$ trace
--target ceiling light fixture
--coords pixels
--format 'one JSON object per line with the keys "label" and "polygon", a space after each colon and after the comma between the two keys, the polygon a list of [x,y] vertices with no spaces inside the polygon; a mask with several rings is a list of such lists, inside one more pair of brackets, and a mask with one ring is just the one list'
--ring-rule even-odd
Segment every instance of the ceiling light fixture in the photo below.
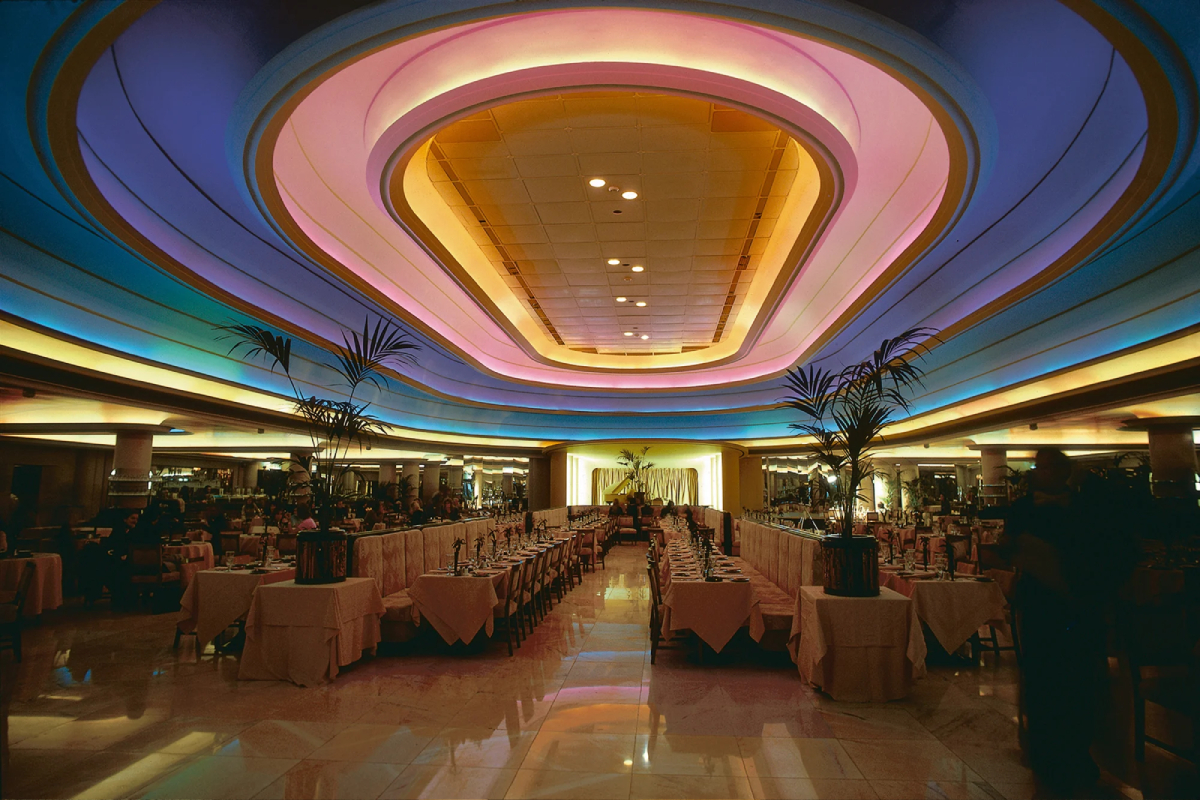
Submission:
{"label": "ceiling light fixture", "polygon": [[631,272],[639,273],[644,271],[644,267],[640,265],[636,265],[631,268]]}
{"label": "ceiling light fixture", "polygon": [[628,200],[632,200],[638,198],[638,193],[635,191],[626,191],[621,194],[622,198]]}
{"label": "ceiling light fixture", "polygon": [[634,304],[638,307],[644,307],[648,304],[644,301],[639,301]]}
{"label": "ceiling light fixture", "polygon": [[610,265],[618,265],[622,262],[617,258],[611,258],[606,261]]}
{"label": "ceiling light fixture", "polygon": [[623,335],[627,337],[631,337],[634,335],[632,331],[625,331]]}
{"label": "ceiling light fixture", "polygon": [[647,340],[650,338],[649,335],[645,334],[642,334],[640,338],[643,340]]}
{"label": "ceiling light fixture", "polygon": [[602,178],[594,178],[589,181],[589,183],[592,187],[599,188],[605,186],[606,180]]}
{"label": "ceiling light fixture", "polygon": [[627,301],[627,298],[623,296],[620,296],[616,298],[616,302],[622,303]]}

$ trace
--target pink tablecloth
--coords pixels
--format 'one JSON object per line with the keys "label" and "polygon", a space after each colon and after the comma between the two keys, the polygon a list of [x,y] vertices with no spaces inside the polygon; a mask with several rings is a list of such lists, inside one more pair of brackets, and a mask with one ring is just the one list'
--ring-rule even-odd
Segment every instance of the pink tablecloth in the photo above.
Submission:
{"label": "pink tablecloth", "polygon": [[239,680],[288,680],[303,686],[313,686],[337,677],[340,667],[349,665],[360,658],[365,649],[374,653],[380,638],[380,618],[385,611],[377,586],[373,578],[347,578],[344,582],[318,585],[299,585],[292,581],[261,586],[254,594],[246,624],[246,640],[239,671]]}
{"label": "pink tablecloth", "polygon": [[177,624],[182,631],[196,631],[199,646],[204,646],[233,623],[247,614],[255,591],[260,585],[291,580],[296,576],[294,568],[280,568],[264,574],[255,574],[249,570],[232,570],[217,569],[198,571],[181,598],[181,609]]}
{"label": "pink tablecloth", "polygon": [[460,640],[466,643],[470,643],[482,628],[490,638],[494,629],[493,609],[507,594],[508,570],[499,570],[490,575],[457,577],[445,574],[422,574],[407,591],[422,619],[427,620],[449,645]]}
{"label": "pink tablecloth", "polygon": [[62,605],[62,562],[59,555],[46,553],[34,553],[30,558],[11,558],[0,560],[0,593],[6,593],[10,597],[14,595],[22,572],[26,563],[33,562],[35,566],[35,573],[27,594],[23,611],[23,616],[32,617],[40,615],[43,611],[55,609]]}
{"label": "pink tablecloth", "polygon": [[189,544],[164,546],[163,553],[165,559],[177,560],[179,564],[181,587],[185,589],[189,586],[195,574],[202,570],[213,569],[215,562],[211,544],[203,542]]}
{"label": "pink tablecloth", "polygon": [[955,581],[914,580],[881,570],[880,579],[882,585],[910,598],[920,621],[927,625],[937,640],[948,653],[952,653],[965,643],[980,627],[990,622],[1003,625],[1006,600],[1000,586],[995,582],[978,582],[971,576],[957,576]]}
{"label": "pink tablecloth", "polygon": [[822,689],[834,699],[855,702],[882,702],[902,698],[908,694],[912,680],[924,674],[925,643],[912,601],[887,588],[881,588],[879,596],[863,598],[826,596],[823,587],[802,586],[798,595],[789,649],[803,679]]}

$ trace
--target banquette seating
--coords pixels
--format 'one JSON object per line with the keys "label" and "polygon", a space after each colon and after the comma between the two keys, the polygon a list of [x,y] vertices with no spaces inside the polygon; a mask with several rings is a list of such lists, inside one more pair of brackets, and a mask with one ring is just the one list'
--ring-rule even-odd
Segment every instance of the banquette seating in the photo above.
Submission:
{"label": "banquette seating", "polygon": [[381,634],[384,641],[402,642],[413,638],[417,631],[417,619],[407,589],[425,572],[446,564],[446,554],[453,552],[453,543],[458,537],[467,540],[467,523],[452,524],[362,535],[354,538],[351,572],[355,577],[372,577],[379,588],[386,612],[381,621]]}
{"label": "banquette seating", "polygon": [[[418,632],[419,618],[407,590],[420,575],[447,564],[456,539],[463,539],[466,545],[462,556],[466,557],[476,539],[488,536],[490,519],[482,518],[463,522],[410,529],[363,533],[352,538],[351,574],[356,577],[369,577],[375,580],[383,600],[385,613],[381,621],[382,640],[389,642],[403,642],[412,639]],[[580,575],[582,567],[580,553],[567,554],[565,549],[554,557],[563,559],[561,564],[537,563],[545,571],[533,577],[534,587],[546,601],[554,588],[560,597],[571,574]],[[567,524],[567,509],[561,508],[533,514],[548,514],[547,525],[554,528],[554,519],[561,517],[563,527]],[[602,553],[589,559],[593,568],[596,559],[602,560]]]}
{"label": "banquette seating", "polygon": [[791,629],[797,595],[803,585],[823,585],[824,575],[820,543],[817,539],[771,526],[740,519],[740,556],[770,581],[776,591],[759,589],[761,608],[767,632],[761,644],[769,649],[785,645]]}

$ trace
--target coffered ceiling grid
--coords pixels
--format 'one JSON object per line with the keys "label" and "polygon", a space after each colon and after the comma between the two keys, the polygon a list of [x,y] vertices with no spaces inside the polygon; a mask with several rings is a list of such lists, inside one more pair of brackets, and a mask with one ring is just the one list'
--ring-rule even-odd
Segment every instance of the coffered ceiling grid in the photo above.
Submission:
{"label": "coffered ceiling grid", "polygon": [[[702,349],[722,340],[727,324],[736,316],[798,172],[799,147],[772,124],[741,111],[690,98],[630,92],[591,92],[552,96],[498,106],[449,125],[437,134],[427,157],[428,176],[492,264],[552,340],[578,350],[643,355]],[[623,191],[637,191],[637,199],[622,199]],[[604,178],[605,186],[589,186],[592,178]]]}

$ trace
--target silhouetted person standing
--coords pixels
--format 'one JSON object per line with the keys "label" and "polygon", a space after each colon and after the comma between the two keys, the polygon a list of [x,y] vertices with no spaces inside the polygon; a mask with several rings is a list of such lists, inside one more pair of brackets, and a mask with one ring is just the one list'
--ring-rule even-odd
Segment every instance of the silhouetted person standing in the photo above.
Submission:
{"label": "silhouetted person standing", "polygon": [[1014,502],[1006,527],[1005,544],[1021,572],[1016,591],[1024,702],[1028,723],[1027,744],[1031,767],[1042,782],[1056,791],[1071,793],[1093,786],[1100,774],[1089,752],[1098,715],[1096,710],[1107,678],[1105,609],[1133,565],[1127,543],[1110,535],[1111,510],[1094,497],[1084,502],[1068,485],[1072,462],[1059,449],[1038,450],[1029,494]]}

